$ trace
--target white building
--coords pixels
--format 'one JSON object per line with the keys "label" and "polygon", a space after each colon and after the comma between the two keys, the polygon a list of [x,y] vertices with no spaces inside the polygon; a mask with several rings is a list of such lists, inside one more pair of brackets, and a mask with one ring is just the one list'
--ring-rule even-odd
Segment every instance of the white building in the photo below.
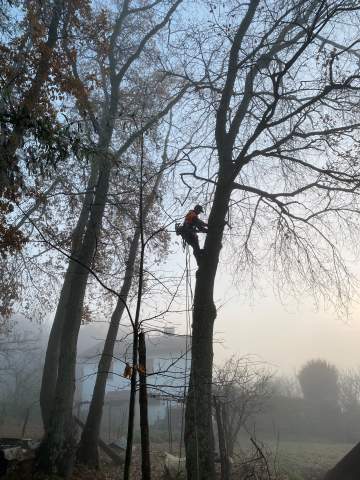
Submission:
{"label": "white building", "polygon": [[[146,336],[146,343],[147,363],[146,367],[149,403],[149,424],[153,425],[162,420],[168,415],[169,401],[173,407],[177,402],[182,405],[185,387],[188,383],[190,366],[190,338],[184,335],[176,335],[173,328],[166,328],[162,334]],[[117,423],[118,432],[113,431],[111,436],[119,436],[124,433],[124,424],[127,420],[127,411],[130,387],[130,380],[123,377],[126,361],[132,366],[132,345],[129,336],[124,336],[124,340],[117,341],[106,386],[105,407],[103,423],[108,423],[107,430],[111,431],[111,424]],[[82,352],[79,356],[77,368],[77,401],[83,413],[90,401],[92,396],[98,365],[104,342],[102,341],[93,347]]]}

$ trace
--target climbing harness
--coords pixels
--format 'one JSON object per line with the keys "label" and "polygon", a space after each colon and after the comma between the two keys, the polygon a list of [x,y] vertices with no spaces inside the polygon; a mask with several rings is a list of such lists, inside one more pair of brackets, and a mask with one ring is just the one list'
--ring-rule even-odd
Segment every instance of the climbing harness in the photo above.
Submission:
{"label": "climbing harness", "polygon": [[183,236],[184,228],[183,230],[183,225],[176,223],[175,226],[175,232],[177,236],[181,236],[182,240],[182,243],[183,251],[185,251],[187,243],[186,242]]}
{"label": "climbing harness", "polygon": [[183,230],[183,226],[181,224],[177,223],[175,225],[175,232],[177,236],[182,235]]}

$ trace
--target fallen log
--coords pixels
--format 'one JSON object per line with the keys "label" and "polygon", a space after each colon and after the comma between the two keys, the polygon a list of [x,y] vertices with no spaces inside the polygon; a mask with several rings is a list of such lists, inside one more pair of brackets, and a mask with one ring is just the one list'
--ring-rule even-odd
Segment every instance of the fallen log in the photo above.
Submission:
{"label": "fallen log", "polygon": [[[115,464],[119,465],[123,465],[124,461],[124,459],[119,455],[109,446],[101,439],[99,437],[98,444],[99,447]],[[77,416],[74,416],[74,419],[77,425],[78,425],[83,429],[85,425],[84,424]]]}

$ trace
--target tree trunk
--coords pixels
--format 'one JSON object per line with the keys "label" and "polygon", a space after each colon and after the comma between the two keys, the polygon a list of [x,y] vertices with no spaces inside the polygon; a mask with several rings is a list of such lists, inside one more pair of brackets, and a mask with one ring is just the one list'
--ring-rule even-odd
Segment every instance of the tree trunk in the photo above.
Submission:
{"label": "tree trunk", "polygon": [[215,480],[214,453],[214,442],[212,426],[212,380],[213,358],[213,327],[216,316],[216,309],[213,298],[214,285],[221,247],[222,238],[231,190],[231,182],[224,179],[225,175],[219,171],[219,179],[215,193],[213,206],[209,218],[209,230],[205,242],[204,251],[197,274],[193,310],[192,343],[191,353],[192,357],[189,388],[186,405],[185,426],[186,466],[188,480]]}
{"label": "tree trunk", "polygon": [[64,6],[64,0],[55,0],[46,43],[43,46],[36,73],[29,89],[25,92],[21,103],[18,108],[18,117],[17,122],[11,134],[1,149],[0,172],[0,185],[3,186],[9,185],[14,175],[18,170],[15,159],[16,150],[19,148],[26,129],[28,125],[30,115],[38,103],[42,87],[47,79],[50,67],[50,62],[58,37],[58,33],[59,25]]}
{"label": "tree trunk", "polygon": [[[137,225],[134,236],[131,243],[127,260],[124,281],[120,293],[120,297],[113,313],[99,364],[97,377],[87,419],[82,435],[78,452],[78,460],[82,463],[94,468],[98,468],[99,464],[98,444],[105,393],[106,383],[119,326],[128,296],[130,290],[141,233],[141,225]],[[156,178],[154,185],[145,203],[143,210],[140,207],[139,216],[144,223],[155,202],[167,160],[166,150],[171,126],[165,140],[165,146],[159,173]]]}
{"label": "tree trunk", "polygon": [[74,453],[74,428],[72,411],[75,386],[75,373],[77,340],[80,327],[83,304],[89,273],[88,267],[90,267],[96,248],[101,229],[101,226],[109,184],[110,172],[110,162],[105,157],[100,169],[99,178],[94,201],[88,221],[85,235],[77,261],[71,260],[69,264],[69,288],[64,310],[57,381],[56,385],[55,396],[50,415],[50,419],[46,434],[39,452],[39,466],[41,470],[51,473],[57,472],[66,478],[71,470]]}
{"label": "tree trunk", "polygon": [[229,480],[230,476],[229,475],[229,461],[226,442],[226,438],[224,425],[223,418],[223,405],[217,400],[214,395],[214,403],[218,433],[218,438],[220,458],[221,470],[221,480]]}
{"label": "tree trunk", "polygon": [[[98,444],[102,451],[117,465],[122,465],[123,463],[123,458],[119,455],[100,438],[100,435],[98,439]],[[84,424],[78,417],[74,416],[74,419],[75,423],[83,429],[85,426]]]}
{"label": "tree trunk", "polygon": [[119,326],[131,286],[134,268],[140,235],[139,229],[137,229],[131,243],[127,260],[124,280],[116,307],[113,313],[98,368],[97,376],[87,418],[82,434],[77,455],[78,460],[82,463],[94,468],[98,468],[99,464],[98,443],[99,439],[106,385]]}
{"label": "tree trunk", "polygon": [[140,315],[143,287],[144,263],[145,244],[144,237],[144,223],[146,212],[144,209],[143,198],[144,193],[143,188],[143,173],[144,151],[144,140],[142,135],[141,137],[140,145],[141,151],[140,174],[139,209],[139,228],[141,244],[139,268],[138,288],[136,309],[134,321],[132,321],[133,335],[133,370],[131,380],[131,387],[129,403],[129,407],[128,428],[126,452],[124,470],[124,480],[129,480],[132,455],[135,409],[137,368],[139,333]]}
{"label": "tree trunk", "polygon": [[131,378],[130,393],[129,401],[128,422],[127,441],[125,457],[124,470],[124,480],[129,480],[130,476],[130,471],[132,455],[134,423],[135,415],[136,388],[137,372],[136,366],[137,364],[138,342],[138,334],[134,332],[133,339],[133,369]]}
{"label": "tree trunk", "polygon": [[224,435],[225,445],[226,456],[225,459],[225,478],[231,479],[232,469],[232,464],[229,459],[233,456],[233,450],[234,446],[231,447],[229,443],[230,441],[230,437],[228,427],[227,429],[228,423],[228,412],[227,405],[223,403],[221,407],[222,423]]}
{"label": "tree trunk", "polygon": [[139,337],[139,394],[140,420],[141,442],[142,475],[142,480],[151,480],[150,448],[148,413],[148,400],[147,395],[146,372],[146,344],[144,332],[140,332]]}
{"label": "tree trunk", "polygon": [[[72,279],[75,263],[70,263],[65,276],[56,312],[50,333],[46,353],[43,370],[40,394],[40,402],[42,418],[45,432],[46,432],[49,424],[51,410],[54,400],[57,377],[61,338],[64,319],[66,312],[66,307],[72,286]],[[98,170],[97,164],[94,160],[91,165],[91,170],[89,179],[87,185],[87,192],[85,196],[80,215],[72,236],[71,256],[77,258],[80,253],[84,234],[94,196],[93,192],[97,180]]]}

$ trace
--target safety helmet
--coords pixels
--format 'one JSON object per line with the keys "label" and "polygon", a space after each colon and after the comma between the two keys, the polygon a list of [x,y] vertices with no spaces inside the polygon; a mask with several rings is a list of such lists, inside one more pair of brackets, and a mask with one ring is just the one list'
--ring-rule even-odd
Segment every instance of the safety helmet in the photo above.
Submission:
{"label": "safety helmet", "polygon": [[195,205],[194,210],[196,213],[200,213],[204,212],[203,207],[200,205]]}

